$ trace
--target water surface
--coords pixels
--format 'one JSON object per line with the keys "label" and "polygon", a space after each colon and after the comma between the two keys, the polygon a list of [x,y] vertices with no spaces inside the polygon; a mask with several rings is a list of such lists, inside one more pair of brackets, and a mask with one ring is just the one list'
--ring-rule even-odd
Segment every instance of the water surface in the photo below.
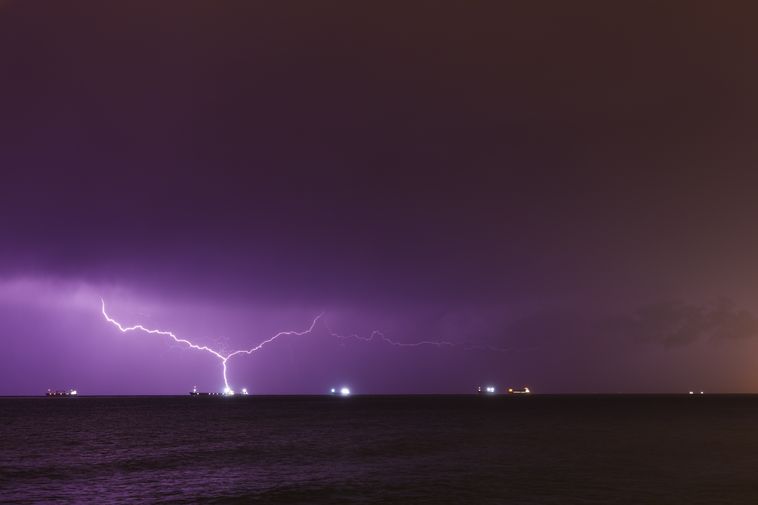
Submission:
{"label": "water surface", "polygon": [[669,504],[758,503],[758,396],[578,396],[482,397],[470,396],[237,397],[231,398],[147,397],[0,398],[0,502],[115,503],[360,503]]}

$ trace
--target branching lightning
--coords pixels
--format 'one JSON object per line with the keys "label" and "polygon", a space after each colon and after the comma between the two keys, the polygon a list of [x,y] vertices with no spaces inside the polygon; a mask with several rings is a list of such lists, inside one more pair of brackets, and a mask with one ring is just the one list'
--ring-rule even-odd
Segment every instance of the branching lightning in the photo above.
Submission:
{"label": "branching lightning", "polygon": [[396,347],[416,347],[426,345],[430,345],[440,347],[448,346],[453,347],[457,345],[447,341],[422,341],[411,343],[403,343],[391,340],[382,332],[375,330],[367,337],[361,336],[357,334],[342,335],[335,333],[327,327],[327,329],[331,336],[342,340],[353,339],[369,342],[376,340],[377,338],[382,341]]}
{"label": "branching lightning", "polygon": [[102,314],[106,320],[118,328],[123,334],[132,331],[141,331],[150,334],[155,334],[169,337],[177,343],[181,344],[193,349],[208,352],[220,360],[222,364],[222,372],[224,384],[224,392],[228,394],[234,392],[229,384],[227,374],[227,363],[229,359],[236,355],[245,353],[249,355],[259,350],[266,345],[281,337],[290,335],[299,336],[305,335],[312,332],[318,321],[323,315],[323,313],[316,316],[307,330],[301,331],[282,331],[263,341],[257,345],[249,349],[236,350],[225,355],[207,346],[195,344],[188,340],[177,336],[170,331],[146,328],[144,325],[138,324],[131,326],[125,326],[110,316],[106,311],[104,300],[101,297],[101,310]]}
{"label": "branching lightning", "polygon": [[[180,338],[171,331],[148,328],[140,324],[126,326],[110,316],[107,312],[104,300],[101,297],[101,311],[104,318],[123,333],[135,331],[170,337],[174,342],[195,350],[207,352],[221,361],[225,394],[234,394],[233,390],[230,386],[227,375],[228,367],[228,360],[235,356],[243,354],[250,355],[260,350],[265,346],[284,336],[302,336],[312,333],[320,321],[332,337],[342,340],[352,339],[367,342],[378,340],[396,347],[417,347],[426,345],[440,347],[457,347],[455,343],[447,341],[431,341],[427,340],[410,343],[405,343],[394,341],[381,332],[375,330],[367,337],[356,334],[342,335],[333,332],[323,321],[324,313],[317,314],[307,329],[300,331],[291,330],[279,332],[251,348],[236,350],[225,354],[206,345],[199,345],[185,338]],[[492,350],[503,351],[506,349],[490,348]],[[464,347],[464,350],[474,349],[471,347]]]}

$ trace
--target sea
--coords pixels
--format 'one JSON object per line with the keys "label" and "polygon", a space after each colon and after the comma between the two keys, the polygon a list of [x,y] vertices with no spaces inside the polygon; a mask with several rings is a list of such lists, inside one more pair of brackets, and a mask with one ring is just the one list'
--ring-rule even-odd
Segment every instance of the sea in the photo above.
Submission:
{"label": "sea", "polygon": [[178,503],[367,504],[758,504],[758,395],[627,395],[357,396],[346,397],[314,396],[0,398],[0,503]]}

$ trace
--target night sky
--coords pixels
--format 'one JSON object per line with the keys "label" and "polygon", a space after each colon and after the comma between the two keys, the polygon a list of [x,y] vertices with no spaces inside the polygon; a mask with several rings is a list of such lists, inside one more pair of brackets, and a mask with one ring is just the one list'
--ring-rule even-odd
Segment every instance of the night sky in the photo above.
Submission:
{"label": "night sky", "polygon": [[[302,331],[324,312],[311,334],[280,338],[254,354],[229,360],[229,381],[254,393],[320,393],[344,384],[361,393],[465,393],[482,384],[531,388],[538,392],[755,392],[758,388],[758,64],[757,8],[750,2],[370,2],[4,1],[0,11],[0,394],[31,394],[72,387],[86,394],[184,394],[194,385],[214,392],[222,387],[220,360],[157,335],[121,333],[100,314],[100,297],[118,321],[166,330],[223,351],[252,347],[282,330]],[[382,340],[336,339],[330,332],[368,337],[376,329],[395,342],[448,341],[454,346],[399,347]]]}

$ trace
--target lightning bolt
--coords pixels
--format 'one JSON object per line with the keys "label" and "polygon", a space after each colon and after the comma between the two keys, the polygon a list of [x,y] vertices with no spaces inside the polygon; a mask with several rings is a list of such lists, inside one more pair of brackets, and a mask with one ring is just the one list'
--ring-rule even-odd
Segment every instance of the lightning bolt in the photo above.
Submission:
{"label": "lightning bolt", "polygon": [[367,337],[361,336],[357,334],[341,335],[334,332],[327,327],[330,335],[341,340],[353,339],[368,342],[378,339],[396,347],[416,347],[426,345],[430,345],[440,347],[450,346],[455,348],[456,344],[448,341],[422,341],[411,343],[403,343],[392,340],[383,333],[379,331],[375,330]]}
{"label": "lightning bolt", "polygon": [[234,356],[240,354],[251,354],[259,350],[268,344],[283,336],[302,336],[312,332],[323,313],[316,316],[307,330],[301,331],[282,331],[263,341],[257,345],[249,349],[237,350],[227,354],[224,354],[208,346],[196,344],[184,338],[180,338],[171,331],[148,328],[140,324],[129,326],[125,326],[113,318],[107,313],[104,300],[101,297],[101,312],[106,321],[112,324],[123,333],[134,331],[140,331],[145,333],[161,335],[170,337],[175,342],[196,350],[208,352],[221,361],[222,365],[222,372],[224,384],[224,392],[228,394],[233,392],[229,384],[227,374],[228,369],[227,364],[228,360]]}
{"label": "lightning bolt", "polygon": [[[109,315],[106,309],[105,301],[101,297],[101,312],[106,321],[110,323],[123,333],[136,331],[169,337],[175,342],[192,349],[209,353],[221,361],[225,395],[234,393],[230,386],[227,375],[228,367],[227,363],[232,357],[243,354],[250,355],[262,349],[265,345],[269,344],[282,337],[289,336],[302,336],[312,333],[320,320],[332,337],[342,340],[353,339],[368,342],[379,340],[395,347],[417,347],[426,345],[440,347],[457,347],[455,343],[447,341],[431,341],[427,340],[410,343],[405,343],[394,341],[381,332],[374,330],[368,337],[355,334],[342,335],[332,331],[323,320],[324,313],[317,314],[307,329],[300,331],[291,330],[278,332],[269,338],[250,348],[237,350],[225,354],[208,346],[196,344],[185,338],[180,338],[171,331],[148,328],[140,324],[129,326],[124,325]],[[505,349],[490,347],[490,350],[505,351]],[[464,350],[470,350],[476,347],[464,347]]]}

